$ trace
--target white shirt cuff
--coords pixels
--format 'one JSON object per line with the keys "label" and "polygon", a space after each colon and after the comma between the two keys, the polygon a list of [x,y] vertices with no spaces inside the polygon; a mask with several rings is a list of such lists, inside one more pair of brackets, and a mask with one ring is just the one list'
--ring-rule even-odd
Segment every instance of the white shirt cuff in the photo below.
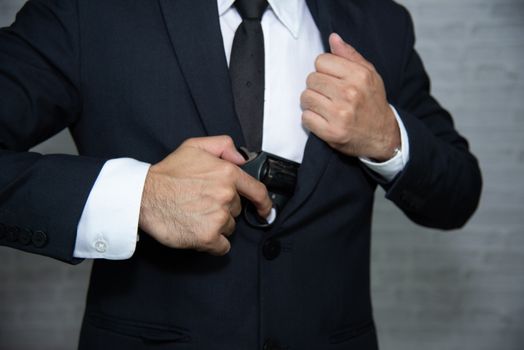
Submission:
{"label": "white shirt cuff", "polygon": [[130,158],[120,158],[107,161],[104,165],[90,193],[77,228],[76,242],[73,256],[77,258],[121,260],[130,258],[136,249],[139,213],[143,188],[150,165]]}
{"label": "white shirt cuff", "polygon": [[377,173],[389,182],[393,180],[397,174],[401,172],[409,161],[409,141],[406,129],[398,113],[394,107],[390,105],[390,107],[393,111],[399,127],[401,140],[400,152],[397,152],[394,157],[384,162],[372,162],[369,158],[361,157],[358,158],[370,169]]}

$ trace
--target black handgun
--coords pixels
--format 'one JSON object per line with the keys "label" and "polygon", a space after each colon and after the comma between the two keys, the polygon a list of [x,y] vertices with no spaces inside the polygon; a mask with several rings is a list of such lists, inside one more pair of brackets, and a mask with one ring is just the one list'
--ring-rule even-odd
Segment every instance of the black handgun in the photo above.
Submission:
{"label": "black handgun", "polygon": [[[250,152],[244,148],[240,148],[240,152],[247,161],[241,168],[250,175],[264,184],[267,189],[277,215],[278,215],[294,193],[300,164],[275,155],[264,151],[256,152]],[[252,204],[248,202],[244,204],[244,216],[246,220],[250,225],[258,228],[269,227],[272,225],[258,215]]]}

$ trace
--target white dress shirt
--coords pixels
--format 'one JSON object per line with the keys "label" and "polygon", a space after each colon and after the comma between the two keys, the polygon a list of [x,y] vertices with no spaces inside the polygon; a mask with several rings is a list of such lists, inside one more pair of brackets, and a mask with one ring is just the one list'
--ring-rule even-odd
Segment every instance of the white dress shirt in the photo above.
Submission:
{"label": "white dress shirt", "polygon": [[[314,62],[317,56],[324,52],[320,34],[306,5],[304,0],[269,0],[269,6],[262,19],[265,50],[265,86],[264,119],[262,149],[294,161],[301,162],[309,132],[301,124],[300,94],[306,87],[305,81],[308,74],[314,71]],[[138,223],[143,186],[150,165],[130,158],[107,160],[89,196],[78,226],[74,257],[82,258],[126,259],[132,256],[136,247]],[[392,107],[400,127],[401,135],[401,151],[391,159],[383,163],[376,163],[360,157],[360,161],[390,182],[404,167],[409,159],[409,145],[406,131],[395,109]],[[234,0],[218,0],[218,8],[225,53],[228,60],[228,65],[235,31],[242,21],[239,14],[233,6]]]}

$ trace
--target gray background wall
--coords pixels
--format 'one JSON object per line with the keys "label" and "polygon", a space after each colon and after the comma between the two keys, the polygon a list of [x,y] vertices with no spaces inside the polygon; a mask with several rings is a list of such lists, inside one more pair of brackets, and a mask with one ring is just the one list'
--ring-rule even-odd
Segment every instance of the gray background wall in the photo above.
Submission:
{"label": "gray background wall", "polygon": [[[402,216],[396,208],[382,198],[383,193],[377,194],[372,257],[372,282],[375,311],[382,350],[450,350],[459,349],[492,350],[522,350],[524,345],[524,187],[521,183],[524,175],[524,0],[401,0],[412,11],[418,35],[418,48],[433,79],[434,93],[444,105],[453,112],[458,129],[469,138],[473,151],[478,155],[483,170],[485,185],[481,206],[473,219],[463,230],[443,233],[417,227]],[[0,246],[0,349],[74,349],[76,342],[91,263],[72,267],[42,257],[27,255]],[[69,136],[64,133],[36,148],[42,152],[75,152]],[[0,0],[0,26],[9,24],[24,0]]]}

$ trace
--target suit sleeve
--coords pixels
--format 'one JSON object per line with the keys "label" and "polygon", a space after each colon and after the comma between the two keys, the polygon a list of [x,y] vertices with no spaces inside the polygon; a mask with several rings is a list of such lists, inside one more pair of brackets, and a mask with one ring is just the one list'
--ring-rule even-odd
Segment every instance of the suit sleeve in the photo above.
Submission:
{"label": "suit sleeve", "polygon": [[73,0],[32,0],[27,3],[19,13],[12,27],[0,29],[0,244],[33,253],[41,254],[75,264],[82,260],[73,258],[73,253],[78,222],[90,191],[105,161],[101,159],[66,155],[43,155],[26,151],[28,149],[74,123],[82,110],[79,56],[79,28],[76,4]]}
{"label": "suit sleeve", "polygon": [[444,229],[454,229],[463,226],[472,215],[478,206],[482,184],[481,175],[477,160],[470,152],[467,141],[455,130],[451,116],[430,94],[430,82],[421,60],[414,48],[414,33],[411,19],[406,10],[405,14],[407,30],[404,61],[401,75],[400,90],[395,106],[407,131],[410,147],[410,158],[408,164],[392,183],[383,185],[386,190],[386,197],[392,201],[414,222],[428,227]]}

